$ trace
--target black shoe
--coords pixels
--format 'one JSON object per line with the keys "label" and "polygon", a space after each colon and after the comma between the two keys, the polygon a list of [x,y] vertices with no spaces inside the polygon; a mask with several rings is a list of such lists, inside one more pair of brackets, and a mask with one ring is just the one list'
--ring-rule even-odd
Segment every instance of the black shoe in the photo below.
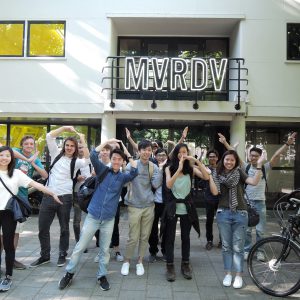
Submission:
{"label": "black shoe", "polygon": [[85,249],[84,253],[88,253],[88,249]]}
{"label": "black shoe", "polygon": [[175,281],[176,277],[176,275],[174,265],[173,263],[167,263],[166,266],[166,277],[167,281],[171,282]]}
{"label": "black shoe", "polygon": [[45,258],[41,257],[37,259],[37,260],[30,264],[31,269],[32,268],[37,267],[41,265],[46,264],[50,262],[50,258]]}
{"label": "black shoe", "polygon": [[64,266],[66,262],[66,256],[62,255],[60,255],[57,262],[57,266],[60,267]]}
{"label": "black shoe", "polygon": [[182,262],[181,267],[181,271],[184,278],[189,280],[192,279],[192,272],[189,262]]}
{"label": "black shoe", "polygon": [[213,248],[213,244],[212,241],[208,241],[205,247],[207,251],[208,250],[211,250]]}
{"label": "black shoe", "polygon": [[100,287],[103,291],[109,290],[110,288],[109,282],[107,280],[106,276],[103,276],[98,279]]}
{"label": "black shoe", "polygon": [[64,276],[59,282],[58,285],[61,290],[67,287],[71,284],[72,280],[74,274],[67,272]]}

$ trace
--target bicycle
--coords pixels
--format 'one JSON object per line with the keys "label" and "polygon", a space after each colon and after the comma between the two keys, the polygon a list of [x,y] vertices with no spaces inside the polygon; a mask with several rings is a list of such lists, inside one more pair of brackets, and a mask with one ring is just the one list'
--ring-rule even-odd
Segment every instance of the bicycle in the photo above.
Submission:
{"label": "bicycle", "polygon": [[[300,190],[296,190],[281,197],[274,205],[273,211],[279,222],[281,229],[281,233],[270,237],[264,238],[257,242],[250,250],[247,262],[249,274],[257,287],[267,294],[277,297],[282,297],[290,295],[297,292],[300,288],[300,200],[294,196],[300,194]],[[296,210],[296,214],[290,215],[286,218],[286,215],[290,213],[291,208]],[[287,197],[286,201],[281,201]]]}

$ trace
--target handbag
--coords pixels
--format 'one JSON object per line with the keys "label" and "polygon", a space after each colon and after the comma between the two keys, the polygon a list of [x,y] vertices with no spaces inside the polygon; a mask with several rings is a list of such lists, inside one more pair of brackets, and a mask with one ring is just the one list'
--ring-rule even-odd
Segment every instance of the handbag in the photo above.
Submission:
{"label": "handbag", "polygon": [[245,192],[247,208],[248,216],[248,227],[253,227],[257,225],[259,223],[260,219],[259,215],[256,209],[253,204],[251,206],[251,202],[246,192],[247,191],[243,191]]}
{"label": "handbag", "polygon": [[0,181],[1,181],[3,185],[12,196],[8,201],[5,210],[9,210],[13,212],[14,220],[20,223],[21,223],[25,222],[30,215],[31,215],[32,209],[28,199],[24,198],[23,198],[12,193],[10,189],[8,188],[4,182],[0,176]]}

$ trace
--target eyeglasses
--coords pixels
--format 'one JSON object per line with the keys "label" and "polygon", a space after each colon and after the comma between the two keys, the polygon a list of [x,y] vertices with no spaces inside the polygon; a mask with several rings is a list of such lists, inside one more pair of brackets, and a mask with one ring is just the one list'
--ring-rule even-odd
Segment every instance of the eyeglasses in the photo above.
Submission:
{"label": "eyeglasses", "polygon": [[157,157],[163,157],[168,156],[164,153],[160,153],[162,154],[157,154]]}

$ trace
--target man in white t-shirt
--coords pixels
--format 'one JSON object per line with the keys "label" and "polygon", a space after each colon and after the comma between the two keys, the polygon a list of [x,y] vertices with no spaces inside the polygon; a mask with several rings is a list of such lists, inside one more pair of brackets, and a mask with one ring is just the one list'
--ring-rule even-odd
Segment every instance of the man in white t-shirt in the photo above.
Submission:
{"label": "man in white t-shirt", "polygon": [[[56,213],[59,219],[60,229],[59,256],[57,266],[63,266],[66,261],[67,252],[69,247],[69,225],[70,215],[73,199],[73,179],[78,169],[85,167],[90,163],[89,156],[89,152],[86,145],[84,135],[79,133],[71,126],[63,126],[48,133],[46,137],[47,143],[51,158],[51,163],[47,185],[49,189],[56,193],[63,204],[59,205],[53,202],[48,196],[44,195],[40,208],[39,217],[39,237],[41,248],[40,257],[29,266],[36,267],[50,262],[50,252],[51,248],[50,243],[50,228]],[[72,132],[79,135],[83,148],[84,155],[82,159],[78,159],[78,143],[76,137],[69,137],[65,139],[62,150],[60,151],[56,143],[56,138],[63,132]]]}

